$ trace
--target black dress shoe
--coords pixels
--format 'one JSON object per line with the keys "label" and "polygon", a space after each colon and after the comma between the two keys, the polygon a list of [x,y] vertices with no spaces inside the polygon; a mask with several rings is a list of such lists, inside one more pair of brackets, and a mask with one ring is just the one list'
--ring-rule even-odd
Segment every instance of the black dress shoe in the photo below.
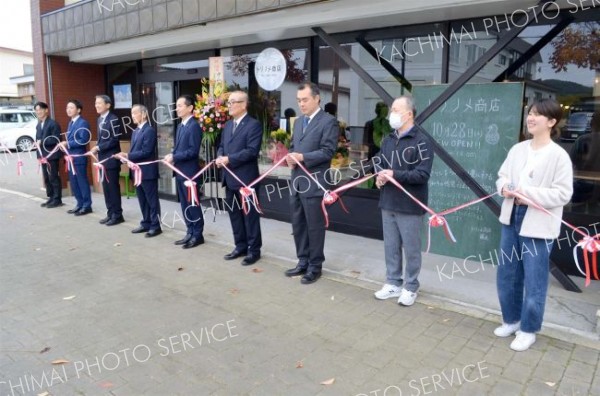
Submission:
{"label": "black dress shoe", "polygon": [[53,202],[49,202],[46,206],[46,208],[53,208],[60,207],[64,205],[62,202],[52,201]]}
{"label": "black dress shoe", "polygon": [[187,249],[195,247],[204,243],[204,238],[202,237],[197,238],[193,237],[187,242],[187,243],[182,246],[183,249]]}
{"label": "black dress shoe", "polygon": [[131,231],[131,233],[136,234],[141,233],[148,232],[148,230],[141,226],[139,226]]}
{"label": "black dress shoe", "polygon": [[183,245],[187,244],[188,241],[192,238],[191,235],[186,235],[185,237],[181,239],[174,242],[175,245]]}
{"label": "black dress shoe", "polygon": [[311,284],[315,282],[321,277],[321,273],[312,272],[308,272],[302,277],[301,282],[303,284]]}
{"label": "black dress shoe", "polygon": [[247,252],[245,251],[233,250],[231,253],[227,254],[223,257],[225,261],[226,260],[232,260],[242,256],[246,256]]}
{"label": "black dress shoe", "polygon": [[49,198],[47,201],[39,205],[42,207],[46,207],[51,201]]}
{"label": "black dress shoe", "polygon": [[67,213],[72,214],[74,214],[80,211],[82,209],[78,207],[71,209],[67,211]]}
{"label": "black dress shoe", "polygon": [[259,260],[260,260],[260,254],[256,255],[249,254],[242,260],[241,265],[246,266],[251,265],[255,263]]}
{"label": "black dress shoe", "polygon": [[108,217],[108,216],[104,218],[99,221],[100,224],[105,224],[109,221],[111,220],[110,217]]}
{"label": "black dress shoe", "polygon": [[147,238],[149,238],[162,234],[162,230],[160,229],[154,229],[156,230],[151,230],[146,233],[145,236]]}
{"label": "black dress shoe", "polygon": [[85,209],[81,209],[73,215],[78,216],[80,216],[85,215],[89,213],[92,213],[92,209],[91,208],[87,208]]}
{"label": "black dress shoe", "polygon": [[125,221],[123,217],[124,216],[122,216],[115,218],[111,219],[104,224],[107,226],[111,226],[119,224],[124,222]]}
{"label": "black dress shoe", "polygon": [[291,277],[305,274],[307,272],[307,268],[306,267],[302,267],[299,265],[298,264],[295,268],[286,270],[285,273],[286,276]]}

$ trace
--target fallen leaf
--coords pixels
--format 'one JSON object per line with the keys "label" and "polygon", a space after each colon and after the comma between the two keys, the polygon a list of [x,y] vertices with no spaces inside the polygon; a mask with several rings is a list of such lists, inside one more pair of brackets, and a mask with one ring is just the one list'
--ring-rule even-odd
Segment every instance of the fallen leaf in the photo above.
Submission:
{"label": "fallen leaf", "polygon": [[427,306],[428,311],[429,310],[433,310],[435,308],[431,306]]}
{"label": "fallen leaf", "polygon": [[115,385],[110,382],[102,382],[104,383],[100,383],[99,386],[105,389],[110,388],[114,386]]}
{"label": "fallen leaf", "polygon": [[304,366],[303,367],[303,362],[301,361],[297,361],[296,364],[296,368],[303,368]]}
{"label": "fallen leaf", "polygon": [[178,270],[178,271],[182,271],[185,269],[183,267],[179,267]]}
{"label": "fallen leaf", "polygon": [[447,322],[451,320],[449,318],[445,318],[444,320],[443,318],[443,322]]}
{"label": "fallen leaf", "polygon": [[551,382],[545,382],[545,384],[551,387],[554,387],[556,384],[557,383]]}
{"label": "fallen leaf", "polygon": [[239,293],[239,289],[235,288],[233,288],[229,290],[229,293],[233,295],[237,295]]}
{"label": "fallen leaf", "polygon": [[66,364],[64,363],[69,363],[69,360],[63,359],[58,359],[53,361],[52,360],[51,364],[55,365]]}
{"label": "fallen leaf", "polygon": [[335,382],[335,378],[331,378],[329,379],[324,381],[319,384],[323,385],[331,385]]}
{"label": "fallen leaf", "polygon": [[252,272],[257,273],[263,272],[264,270],[260,268],[254,268],[253,267]]}
{"label": "fallen leaf", "polygon": [[50,395],[49,392],[45,392],[37,394],[37,396],[48,396]]}
{"label": "fallen leaf", "polygon": [[49,351],[50,349],[50,347],[46,347],[40,351],[40,353],[44,353]]}
{"label": "fallen leaf", "polygon": [[351,269],[350,274],[355,277],[356,277],[360,276],[361,272],[360,271],[352,270]]}
{"label": "fallen leaf", "polygon": [[64,297],[63,300],[71,300],[75,298],[76,296],[74,295],[70,295],[72,296]]}
{"label": "fallen leaf", "polygon": [[123,245],[122,244],[118,242],[116,244],[115,242],[113,246],[116,247]]}

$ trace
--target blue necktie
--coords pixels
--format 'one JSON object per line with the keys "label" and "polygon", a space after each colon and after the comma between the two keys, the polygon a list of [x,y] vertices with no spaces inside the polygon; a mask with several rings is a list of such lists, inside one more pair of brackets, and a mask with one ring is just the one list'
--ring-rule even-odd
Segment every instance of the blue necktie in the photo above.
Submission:
{"label": "blue necktie", "polygon": [[305,116],[303,119],[303,133],[304,133],[308,126],[310,119],[310,118]]}

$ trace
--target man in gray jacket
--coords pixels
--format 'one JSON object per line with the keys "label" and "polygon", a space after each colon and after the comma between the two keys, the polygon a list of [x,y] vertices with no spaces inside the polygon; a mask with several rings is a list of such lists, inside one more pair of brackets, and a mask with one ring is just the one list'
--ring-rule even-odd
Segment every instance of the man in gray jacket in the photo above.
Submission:
{"label": "man in gray jacket", "polygon": [[318,180],[320,185],[328,189],[325,177],[336,149],[339,130],[337,119],[320,109],[320,98],[318,85],[311,83],[305,83],[298,86],[297,97],[298,105],[303,116],[298,118],[294,124],[292,140],[287,162],[292,169],[291,179],[292,183],[290,204],[292,212],[292,224],[297,256],[299,260],[296,267],[285,272],[286,276],[302,275],[301,284],[310,284],[316,282],[321,275],[322,265],[324,259],[325,222],[321,209],[321,201],[324,193],[314,181],[301,169],[297,165],[297,160]]}

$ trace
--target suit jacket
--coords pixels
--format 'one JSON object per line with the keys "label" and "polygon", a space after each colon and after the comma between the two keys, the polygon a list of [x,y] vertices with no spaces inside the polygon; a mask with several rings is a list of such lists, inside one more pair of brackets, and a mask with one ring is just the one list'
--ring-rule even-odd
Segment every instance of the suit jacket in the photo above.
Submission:
{"label": "suit jacket", "polygon": [[[229,161],[228,168],[234,172],[246,185],[259,177],[258,162],[258,158],[262,140],[262,126],[257,120],[245,114],[233,134],[233,120],[229,120],[225,125],[217,153],[218,156],[228,156]],[[222,184],[232,190],[237,190],[243,186],[227,171],[222,171]]]}
{"label": "suit jacket", "polygon": [[[157,132],[147,121],[141,129],[134,130],[131,141],[130,150],[128,156],[129,160],[133,162],[144,162],[157,160]],[[140,166],[142,173],[142,180],[149,180],[158,179],[159,175],[157,162],[152,164]]]}
{"label": "suit jacket", "polygon": [[[189,177],[194,176],[200,169],[198,160],[202,138],[202,131],[199,124],[193,116],[187,121],[186,125],[180,124],[177,131],[173,153],[174,166],[178,168],[182,173]],[[176,173],[175,172],[175,177],[180,180],[185,180],[183,177]]]}
{"label": "suit jacket", "polygon": [[[69,121],[68,125],[66,138],[68,143],[67,147],[70,154],[84,154],[87,149],[87,145],[91,139],[91,132],[89,123],[83,118],[80,115],[75,122]],[[73,159],[75,165],[87,163],[87,157],[77,157]]]}
{"label": "suit jacket", "polygon": [[[59,125],[51,118],[47,118],[44,122],[43,129],[39,121],[36,127],[36,141],[41,141],[40,148],[42,155],[37,150],[37,158],[46,157],[50,151],[52,151],[60,141],[60,137],[61,133]],[[50,160],[57,160],[62,157],[62,151],[59,150],[47,159]]]}
{"label": "suit jacket", "polygon": [[[98,157],[99,161],[109,158],[113,155],[121,152],[119,139],[121,126],[119,119],[116,115],[111,112],[109,112],[103,122],[100,123],[102,117],[98,117],[97,123],[98,127],[98,138],[97,145],[99,148]],[[120,168],[121,163],[118,159],[112,158],[103,163],[107,169],[111,169]]]}
{"label": "suit jacket", "polygon": [[[290,148],[290,152],[295,152],[302,153],[304,157],[303,164],[311,174],[314,174],[322,187],[329,190],[332,186],[326,182],[325,177],[336,149],[337,145],[339,130],[338,121],[332,116],[320,109],[310,122],[305,130],[303,130],[303,121],[306,116],[299,117],[294,124],[294,131]],[[308,197],[323,197],[323,191],[307,176],[303,170],[296,166],[292,171],[291,175],[292,181],[292,195],[300,193]]]}

